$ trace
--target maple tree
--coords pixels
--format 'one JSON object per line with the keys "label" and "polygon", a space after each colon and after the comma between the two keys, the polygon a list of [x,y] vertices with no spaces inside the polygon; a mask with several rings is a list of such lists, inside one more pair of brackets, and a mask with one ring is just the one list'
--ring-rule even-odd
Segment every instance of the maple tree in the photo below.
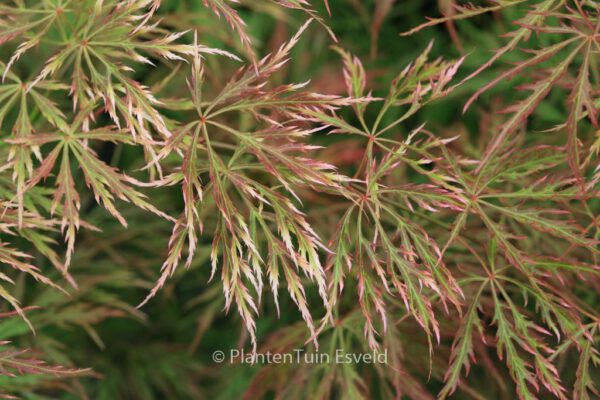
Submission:
{"label": "maple tree", "polygon": [[[600,137],[598,133],[600,26],[600,4],[591,0],[495,0],[476,5],[455,1],[440,2],[439,14],[402,32],[387,22],[403,7],[395,1],[347,2],[368,23],[368,52],[350,42],[336,14],[338,3],[302,0],[245,2],[208,0],[192,5],[177,0],[5,0],[0,5],[0,129],[2,137],[0,179],[0,281],[0,395],[113,398],[202,398],[218,392],[222,382],[239,381],[239,392],[222,392],[221,398],[449,398],[590,399],[598,397],[600,305],[599,227]],[[218,366],[207,357],[208,350],[224,344],[264,352],[305,348],[327,354],[386,351],[388,364]],[[322,81],[297,80],[293,70],[315,51],[301,47],[306,36],[324,45],[328,66]],[[409,61],[379,67],[384,31],[411,45]],[[261,23],[246,23],[256,15],[278,21],[272,43],[257,43]],[[431,116],[439,105],[465,113],[446,126]],[[497,50],[472,56],[465,48],[489,39]],[[432,35],[455,47],[440,50]],[[476,26],[479,20],[494,22],[488,30]],[[118,341],[122,335],[141,339]],[[89,364],[84,354],[97,354]],[[322,82],[334,81],[333,91]]]}

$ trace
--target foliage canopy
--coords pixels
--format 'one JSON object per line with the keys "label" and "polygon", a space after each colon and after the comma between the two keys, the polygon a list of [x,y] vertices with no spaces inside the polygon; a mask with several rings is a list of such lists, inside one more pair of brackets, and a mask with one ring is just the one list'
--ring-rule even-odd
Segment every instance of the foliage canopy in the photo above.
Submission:
{"label": "foliage canopy", "polygon": [[[266,0],[253,1],[203,0],[3,0],[0,4],[0,132],[1,136],[0,213],[0,395],[28,398],[270,398],[417,399],[448,398],[591,399],[600,396],[600,319],[599,210],[600,4],[593,0],[493,0],[474,4],[452,0],[434,2]],[[300,348],[323,353],[386,351],[388,364],[214,365],[210,352],[239,347],[252,352],[285,352]]]}

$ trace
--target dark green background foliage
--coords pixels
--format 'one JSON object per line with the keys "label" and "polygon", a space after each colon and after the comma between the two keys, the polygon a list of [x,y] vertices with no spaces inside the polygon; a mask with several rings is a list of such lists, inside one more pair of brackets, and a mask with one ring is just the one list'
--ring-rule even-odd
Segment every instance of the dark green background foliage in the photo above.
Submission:
{"label": "dark green background foliage", "polygon": [[[0,224],[0,395],[31,399],[429,399],[598,398],[600,318],[598,162],[600,139],[595,119],[600,99],[600,6],[595,0],[482,1],[473,6],[454,0],[380,0],[278,1],[172,0],[152,1],[0,0],[0,69],[7,76],[0,86],[0,201],[3,209]],[[264,352],[315,351],[314,330],[321,353],[387,351],[388,364],[278,364],[214,363],[212,353],[239,348]],[[103,47],[83,38],[88,25],[116,47]],[[132,94],[144,108],[141,125],[125,103]],[[76,149],[62,162],[46,164],[59,146]],[[314,19],[287,54],[282,49],[309,17]],[[89,61],[61,53],[70,46],[88,48]],[[279,291],[275,298],[270,283],[272,265],[279,265]],[[289,62],[274,66],[258,61],[268,54],[279,54]],[[452,14],[456,20],[438,21],[404,35],[427,19]],[[282,227],[294,225],[289,254]],[[122,109],[110,112],[110,96],[123,100]],[[226,82],[252,81],[237,93]],[[237,107],[213,118],[210,107]],[[62,197],[78,193],[79,210]],[[139,22],[148,27],[160,21],[157,29],[133,31]],[[149,19],[127,20],[123,15],[146,15]],[[239,244],[243,257],[227,254]],[[207,48],[226,50],[229,54],[211,54]],[[336,166],[336,172],[307,158]],[[52,23],[33,23],[46,14]],[[308,82],[304,87],[281,86],[300,82]],[[219,104],[219,93],[231,95]]]}

